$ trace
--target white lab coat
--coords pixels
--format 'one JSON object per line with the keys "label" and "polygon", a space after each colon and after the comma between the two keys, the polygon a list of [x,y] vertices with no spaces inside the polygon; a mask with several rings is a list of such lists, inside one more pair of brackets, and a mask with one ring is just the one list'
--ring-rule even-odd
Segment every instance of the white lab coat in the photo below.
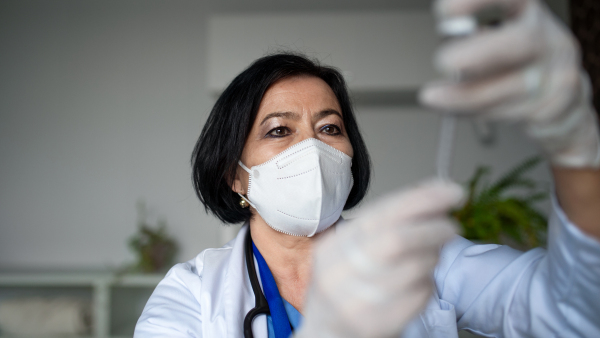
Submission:
{"label": "white lab coat", "polygon": [[[407,338],[426,337],[457,337],[457,330],[464,329],[489,337],[600,337],[600,243],[582,232],[567,220],[564,214],[555,204],[550,220],[549,251],[539,248],[523,253],[505,246],[493,245],[476,245],[460,236],[443,247],[435,275],[436,293],[425,310],[407,328],[402,336]],[[248,226],[244,226],[235,239],[221,248],[203,250],[195,259],[173,267],[152,294],[136,326],[134,338],[154,337],[243,338],[243,320],[248,311],[254,307],[254,298],[244,259],[244,240]],[[260,315],[253,321],[254,338],[267,338],[266,315]]]}

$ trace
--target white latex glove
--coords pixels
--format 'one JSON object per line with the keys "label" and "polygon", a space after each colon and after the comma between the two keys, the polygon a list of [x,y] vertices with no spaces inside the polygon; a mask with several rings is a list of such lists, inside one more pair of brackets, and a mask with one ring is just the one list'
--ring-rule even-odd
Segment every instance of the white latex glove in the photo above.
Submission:
{"label": "white latex glove", "polygon": [[398,336],[406,324],[424,308],[431,295],[433,286],[432,274],[439,257],[439,251],[444,242],[452,238],[455,231],[454,223],[447,215],[450,208],[457,206],[463,195],[461,188],[456,184],[432,181],[412,189],[389,195],[379,202],[365,208],[358,218],[339,226],[336,231],[328,234],[318,243],[315,252],[313,274],[304,309],[304,321],[299,331],[295,332],[295,338],[336,337],[352,338],[365,337],[373,338]]}
{"label": "white latex glove", "polygon": [[435,61],[437,68],[447,76],[461,81],[443,81],[429,84],[422,89],[420,97],[422,103],[434,108],[459,114],[472,115],[480,118],[521,122],[529,136],[537,142],[555,166],[600,168],[600,140],[598,129],[597,116],[591,103],[590,82],[581,66],[579,47],[572,35],[538,0],[437,0],[434,7],[439,20],[443,22],[470,15],[488,6],[498,5],[506,9],[509,17],[501,27],[481,31],[467,37],[453,39],[441,46],[436,55]]}

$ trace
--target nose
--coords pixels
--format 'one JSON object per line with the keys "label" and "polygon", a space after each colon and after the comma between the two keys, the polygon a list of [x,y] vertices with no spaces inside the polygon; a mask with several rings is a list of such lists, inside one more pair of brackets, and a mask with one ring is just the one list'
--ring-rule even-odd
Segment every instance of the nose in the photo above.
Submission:
{"label": "nose", "polygon": [[303,125],[298,132],[298,135],[297,142],[301,142],[307,139],[313,138],[317,139],[317,133],[312,125],[306,125],[306,127],[303,123]]}

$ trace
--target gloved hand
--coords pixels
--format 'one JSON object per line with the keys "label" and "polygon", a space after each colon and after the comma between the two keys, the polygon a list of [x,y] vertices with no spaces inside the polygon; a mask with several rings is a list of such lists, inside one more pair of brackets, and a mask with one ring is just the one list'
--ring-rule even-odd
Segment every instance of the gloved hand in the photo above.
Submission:
{"label": "gloved hand", "polygon": [[295,332],[295,338],[321,338],[397,337],[407,323],[424,308],[432,292],[432,274],[439,257],[439,251],[444,242],[452,238],[455,231],[454,223],[448,218],[448,210],[458,204],[462,197],[462,189],[456,184],[433,181],[409,190],[392,194],[364,209],[357,218],[339,226],[320,240],[315,249],[313,276],[304,307],[304,321],[299,331]]}
{"label": "gloved hand", "polygon": [[579,47],[569,30],[560,23],[539,0],[437,0],[434,8],[440,22],[468,16],[488,6],[500,6],[506,10],[509,18],[499,28],[483,30],[467,37],[453,39],[443,45],[437,52],[435,62],[438,69],[449,77],[461,80],[447,80],[429,84],[422,89],[420,95],[421,102],[428,106],[448,112],[475,116],[480,118],[521,122],[529,136],[538,143],[555,166],[600,168],[600,141],[597,116],[591,103],[590,82],[581,66]]}

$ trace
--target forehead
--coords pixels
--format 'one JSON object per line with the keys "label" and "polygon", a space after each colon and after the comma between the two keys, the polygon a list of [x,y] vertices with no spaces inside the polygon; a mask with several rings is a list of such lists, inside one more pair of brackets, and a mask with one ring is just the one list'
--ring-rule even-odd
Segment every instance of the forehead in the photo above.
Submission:
{"label": "forehead", "polygon": [[269,87],[262,99],[259,109],[259,115],[262,113],[268,113],[272,110],[288,110],[293,111],[298,109],[311,111],[313,110],[334,109],[341,113],[338,101],[332,89],[326,82],[319,78],[312,76],[302,75],[289,77],[279,80]]}

